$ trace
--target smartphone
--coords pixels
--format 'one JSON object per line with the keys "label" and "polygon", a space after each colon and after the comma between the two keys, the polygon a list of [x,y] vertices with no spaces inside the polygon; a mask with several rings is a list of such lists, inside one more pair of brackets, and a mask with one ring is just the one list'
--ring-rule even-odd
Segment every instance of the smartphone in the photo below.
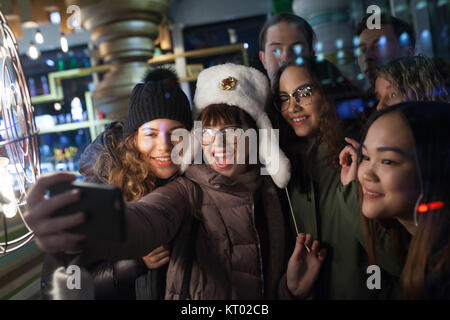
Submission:
{"label": "smartphone", "polygon": [[82,224],[67,231],[87,235],[87,241],[117,242],[124,241],[125,235],[124,203],[120,189],[115,186],[82,182],[65,182],[54,185],[49,188],[50,197],[60,193],[74,189],[79,189],[81,193],[80,201],[54,211],[53,216],[61,216],[68,215],[79,212],[84,212],[86,216],[86,221]]}

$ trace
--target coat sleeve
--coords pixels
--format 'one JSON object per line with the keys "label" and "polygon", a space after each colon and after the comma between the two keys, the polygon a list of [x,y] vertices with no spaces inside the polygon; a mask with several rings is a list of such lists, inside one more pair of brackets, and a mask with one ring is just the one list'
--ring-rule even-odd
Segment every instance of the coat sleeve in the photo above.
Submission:
{"label": "coat sleeve", "polygon": [[102,259],[109,259],[115,261],[122,259],[132,259],[144,256],[159,246],[169,243],[176,235],[186,215],[191,209],[189,204],[191,203],[190,198],[195,191],[193,184],[183,177],[181,177],[155,190],[136,202],[129,202],[125,204],[125,223],[126,237],[124,241],[120,243],[102,243],[90,240],[85,244],[80,260],[85,265],[90,262]]}
{"label": "coat sleeve", "polygon": [[[362,224],[362,217],[361,206],[357,196],[357,185],[355,181],[353,181],[344,187],[340,182],[339,184],[338,197],[340,204],[343,209],[342,211],[349,224],[351,229],[364,249],[366,246]],[[393,276],[398,276],[401,271],[401,266],[393,254],[389,234],[380,226],[376,224],[375,250],[377,259],[377,264]]]}

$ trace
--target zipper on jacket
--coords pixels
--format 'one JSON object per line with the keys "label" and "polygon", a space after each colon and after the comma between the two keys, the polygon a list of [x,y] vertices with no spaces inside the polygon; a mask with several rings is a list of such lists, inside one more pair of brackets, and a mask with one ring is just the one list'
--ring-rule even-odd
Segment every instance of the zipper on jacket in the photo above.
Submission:
{"label": "zipper on jacket", "polygon": [[263,267],[262,254],[261,249],[260,240],[256,226],[255,213],[256,215],[255,209],[255,205],[253,196],[250,193],[250,198],[252,205],[252,216],[253,228],[256,235],[258,251],[258,258],[260,267],[260,271],[262,283],[262,298],[264,299],[265,292],[264,287],[265,287],[264,278],[264,272]]}

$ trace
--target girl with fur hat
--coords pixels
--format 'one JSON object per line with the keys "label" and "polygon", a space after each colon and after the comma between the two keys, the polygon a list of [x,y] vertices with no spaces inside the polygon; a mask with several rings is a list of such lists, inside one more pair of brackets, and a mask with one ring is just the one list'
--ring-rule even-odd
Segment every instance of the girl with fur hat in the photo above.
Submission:
{"label": "girl with fur hat", "polygon": [[[183,175],[143,197],[140,201],[127,203],[125,215],[127,235],[126,241],[114,247],[82,246],[83,236],[68,233],[64,230],[85,221],[82,214],[60,218],[49,218],[55,208],[61,207],[78,200],[80,196],[73,192],[48,199],[41,198],[48,187],[59,182],[73,180],[73,176],[65,173],[59,173],[39,178],[30,191],[25,220],[34,231],[40,247],[47,252],[82,250],[80,261],[88,261],[93,257],[102,257],[115,259],[139,257],[158,246],[171,241],[173,245],[168,268],[165,299],[229,299],[306,298],[318,274],[326,253],[310,235],[298,234],[293,253],[289,258],[294,241],[290,241],[286,221],[275,186],[284,187],[290,179],[289,162],[270,135],[271,124],[263,109],[270,95],[268,81],[262,73],[252,68],[231,64],[225,64],[206,69],[200,73],[194,100],[196,113],[203,130],[194,130],[193,139],[183,154],[183,160],[191,160],[196,150],[200,150],[207,163],[188,165]],[[265,129],[259,132],[257,147],[252,149],[252,132],[256,134],[254,129]],[[259,161],[249,161],[259,151]],[[174,149],[173,155],[180,151]]]}
{"label": "girl with fur hat", "polygon": [[[175,178],[180,166],[173,163],[169,157],[175,144],[170,138],[171,132],[179,128],[192,129],[192,116],[189,101],[179,86],[176,74],[172,70],[160,68],[149,72],[142,83],[136,85],[130,98],[127,116],[124,123],[120,122],[113,123],[86,148],[80,159],[80,169],[84,181],[116,185],[121,189],[124,201],[136,201],[160,186]],[[86,267],[94,281],[94,299],[133,299],[140,298],[162,299],[165,286],[165,278],[170,252],[167,244],[155,249],[141,259],[132,259],[115,261],[109,260],[96,261]],[[56,267],[69,263],[63,263],[55,256],[47,256],[44,263],[41,281],[41,290],[44,298],[56,298],[51,296],[51,277]],[[137,279],[138,288],[147,289],[135,291],[135,281]],[[63,260],[70,260],[70,256],[65,256]],[[148,292],[148,295],[142,296],[142,292]]]}
{"label": "girl with fur hat", "polygon": [[[392,297],[392,282],[390,277],[381,277],[385,281],[379,290],[369,290],[366,283],[368,277],[363,235],[359,215],[355,184],[341,185],[338,158],[342,136],[333,101],[341,99],[351,92],[351,86],[334,65],[326,61],[321,62],[304,57],[299,64],[289,64],[281,67],[273,84],[274,104],[270,105],[268,110],[275,127],[280,129],[280,143],[282,150],[286,152],[292,164],[293,170],[292,177],[284,192],[292,214],[292,233],[304,232],[311,233],[315,239],[319,240],[329,253],[315,287],[315,296],[320,299],[371,299]],[[394,275],[398,273],[398,267],[383,250],[379,262],[382,269]]]}

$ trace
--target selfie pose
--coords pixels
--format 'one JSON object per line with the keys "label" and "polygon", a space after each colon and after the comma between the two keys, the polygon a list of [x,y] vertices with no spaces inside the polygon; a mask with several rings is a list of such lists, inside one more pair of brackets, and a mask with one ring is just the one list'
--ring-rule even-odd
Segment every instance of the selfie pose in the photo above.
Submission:
{"label": "selfie pose", "polygon": [[348,179],[345,184],[341,184],[338,158],[342,137],[333,101],[345,97],[348,85],[345,80],[338,82],[336,77],[333,81],[323,82],[335,67],[327,61],[318,62],[313,59],[304,58],[301,65],[289,64],[281,67],[273,86],[275,102],[269,111],[275,127],[280,129],[280,145],[291,161],[293,174],[290,182],[285,191],[286,200],[293,209],[291,229],[294,234],[302,232],[311,233],[314,239],[318,239],[328,253],[314,290],[315,296],[321,299],[363,299],[392,298],[396,296],[395,283],[391,277],[399,274],[399,268],[384,248],[386,238],[382,237],[377,243],[380,253],[379,266],[390,275],[383,278],[382,290],[369,290],[366,284],[367,276],[367,256],[364,249],[364,239],[361,226],[355,183]]}
{"label": "selfie pose", "polygon": [[[80,171],[83,175],[83,181],[115,185],[121,189],[124,201],[134,201],[138,200],[158,187],[175,178],[180,166],[175,164],[170,159],[172,149],[177,142],[172,142],[170,138],[173,131],[179,128],[191,129],[192,117],[189,101],[179,86],[176,74],[168,69],[157,69],[148,73],[144,80],[134,88],[129,103],[128,113],[124,123],[114,123],[83,151],[80,161]],[[163,299],[167,266],[169,259],[170,251],[167,243],[140,259],[125,259],[117,261],[109,260],[96,261],[85,267],[94,278],[95,299]],[[41,290],[44,298],[51,299],[52,284],[51,278],[55,269],[62,265],[67,265],[74,256],[58,256],[46,255],[41,280]]]}
{"label": "selfie pose", "polygon": [[404,262],[400,283],[406,298],[413,299],[450,299],[450,216],[449,212],[450,152],[449,135],[450,105],[445,103],[431,102],[409,102],[396,105],[376,114],[370,119],[363,140],[357,174],[360,192],[365,234],[368,245],[369,260],[373,265],[379,261],[373,245],[378,236],[374,231],[376,224],[381,226],[390,233],[391,245],[398,258]]}
{"label": "selfie pose", "polygon": [[[165,299],[223,299],[306,298],[310,296],[310,290],[318,274],[326,253],[310,235],[300,234],[296,237],[291,237],[287,229],[287,218],[282,210],[274,182],[279,187],[284,187],[290,179],[289,161],[273,141],[258,137],[258,162],[250,165],[248,159],[252,154],[250,137],[234,129],[260,129],[271,130],[271,124],[263,110],[271,92],[266,77],[260,72],[252,68],[231,64],[210,67],[199,74],[194,101],[195,109],[203,129],[200,135],[199,145],[208,164],[193,164],[188,167],[183,175],[143,197],[140,201],[126,203],[125,217],[127,237],[125,242],[114,244],[91,241],[83,245],[83,236],[69,233],[65,230],[84,221],[83,214],[54,218],[50,216],[56,208],[62,207],[79,200],[79,194],[75,191],[45,200],[43,196],[50,186],[62,181],[71,181],[73,176],[64,172],[40,178],[30,190],[25,218],[30,227],[34,230],[38,244],[45,252],[81,252],[80,261],[87,261],[100,257],[112,259],[140,257],[158,246],[173,241],[167,276]],[[271,176],[261,174],[261,163],[265,163],[265,169]],[[237,147],[242,140],[246,148]],[[269,160],[267,150],[272,150]],[[245,163],[237,162],[244,157]]]}

